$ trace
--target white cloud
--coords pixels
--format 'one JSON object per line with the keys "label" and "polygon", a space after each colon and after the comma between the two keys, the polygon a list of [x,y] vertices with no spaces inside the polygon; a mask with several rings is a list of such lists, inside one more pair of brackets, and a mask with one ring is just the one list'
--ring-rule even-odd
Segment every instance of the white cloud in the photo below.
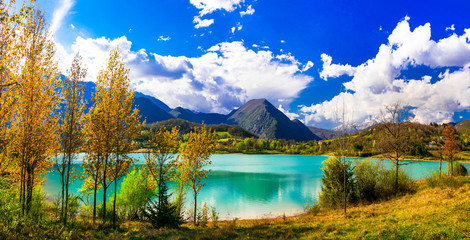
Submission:
{"label": "white cloud", "polygon": [[63,0],[61,4],[53,13],[53,15],[50,27],[50,31],[51,35],[55,35],[56,31],[60,28],[63,23],[63,20],[68,13],[69,11],[72,7],[75,1],[71,0]]}
{"label": "white cloud", "polygon": [[75,26],[72,24],[70,24],[70,27],[73,29],[75,29]]}
{"label": "white cloud", "polygon": [[235,30],[239,31],[243,29],[242,28],[243,26],[239,23],[238,22],[236,27],[232,27],[231,30],[232,33],[236,32],[235,31]]}
{"label": "white cloud", "polygon": [[253,15],[255,11],[254,7],[253,9],[252,6],[253,5],[249,5],[246,10],[247,11],[241,11],[240,14],[242,18],[244,15]]}
{"label": "white cloud", "polygon": [[288,118],[292,120],[296,119],[300,117],[298,114],[289,112],[289,111],[284,109],[282,105],[279,105],[278,110],[285,114]]}
{"label": "white cloud", "polygon": [[314,63],[312,61],[308,61],[302,68],[302,72],[304,72],[308,70],[312,67],[313,67]]}
{"label": "white cloud", "polygon": [[256,48],[260,47],[256,44],[253,44],[252,47]]}
{"label": "white cloud", "polygon": [[382,31],[383,30],[381,25],[379,28],[379,31]]}
{"label": "white cloud", "polygon": [[228,12],[232,12],[233,11],[241,5],[239,4],[244,2],[244,0],[190,0],[190,3],[196,7],[198,9],[200,9],[199,16],[203,16],[207,14],[209,14],[217,10],[224,10]]}
{"label": "white cloud", "polygon": [[[354,120],[359,123],[372,120],[383,106],[399,101],[412,107],[415,120],[423,123],[452,121],[453,113],[470,109],[470,29],[466,29],[464,34],[459,36],[455,34],[437,41],[431,40],[431,28],[429,23],[418,27],[411,31],[408,16],[399,22],[388,38],[389,42],[381,45],[375,58],[371,59],[356,67],[348,65],[331,64],[331,57],[325,54],[321,55],[325,66],[320,76],[325,77],[336,77],[342,74],[353,75],[353,80],[343,83],[348,92],[340,94],[332,99],[319,104],[315,104],[301,109],[305,117],[306,124],[313,125],[330,122],[334,119],[331,111],[338,100],[344,98],[355,110]],[[399,79],[402,71],[419,65],[423,65],[432,68],[440,68],[455,67],[453,72],[447,71],[443,73],[432,84],[431,77],[425,75],[420,79]]]}
{"label": "white cloud", "polygon": [[284,43],[285,43],[285,40],[282,40],[279,42]]}
{"label": "white cloud", "polygon": [[[279,57],[270,51],[247,49],[242,42],[224,42],[209,48],[205,54],[199,57],[171,56],[164,56],[147,52],[143,49],[136,51],[131,50],[131,42],[124,36],[116,39],[99,38],[95,39],[78,37],[72,47],[75,52],[79,50],[84,62],[88,67],[88,80],[95,80],[100,67],[105,64],[109,50],[119,45],[127,66],[130,70],[130,75],[132,83],[136,90],[153,96],[163,101],[172,107],[183,106],[198,111],[227,113],[251,99],[258,98],[266,98],[276,106],[282,104],[287,106],[314,78],[301,73],[302,64],[290,55]],[[68,67],[73,56],[72,52],[66,56],[65,51],[57,52],[63,55],[59,65]]]}
{"label": "white cloud", "polygon": [[444,30],[449,31],[455,31],[455,27],[453,23],[450,27],[446,27],[446,29]]}
{"label": "white cloud", "polygon": [[165,37],[162,35],[158,37],[157,41],[168,41],[172,38],[169,36]]}
{"label": "white cloud", "polygon": [[196,29],[201,28],[208,27],[214,23],[214,19],[200,19],[200,18],[196,16],[195,18],[194,16],[193,23],[196,23],[195,27]]}
{"label": "white cloud", "polygon": [[321,59],[323,62],[323,69],[320,73],[320,77],[326,81],[327,79],[332,77],[334,78],[343,75],[347,75],[351,76],[354,75],[356,69],[350,65],[348,64],[344,65],[336,64],[332,64],[332,57],[324,53],[322,54],[321,55]]}

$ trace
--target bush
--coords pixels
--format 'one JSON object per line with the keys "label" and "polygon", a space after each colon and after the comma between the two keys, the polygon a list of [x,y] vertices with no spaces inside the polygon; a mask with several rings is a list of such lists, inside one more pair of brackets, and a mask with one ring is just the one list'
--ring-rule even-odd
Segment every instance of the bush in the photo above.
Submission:
{"label": "bush", "polygon": [[[357,195],[361,201],[371,202],[383,199],[387,199],[395,195],[395,184],[396,170],[394,169],[389,170],[382,167],[379,163],[373,164],[367,160],[357,160],[355,163],[355,167],[354,171],[357,187]],[[401,169],[399,169],[398,184],[398,193],[406,193],[414,190],[413,180]]]}
{"label": "bush", "polygon": [[320,205],[325,207],[329,207],[333,208],[341,206],[345,203],[343,201],[344,197],[343,193],[344,189],[343,187],[344,183],[344,176],[343,169],[346,173],[346,202],[353,203],[357,201],[356,188],[356,183],[354,178],[354,174],[352,165],[350,161],[346,161],[346,165],[338,158],[333,157],[326,160],[323,164],[326,165],[322,168],[323,172],[323,175],[321,179],[322,183],[322,191],[319,196]]}
{"label": "bush", "polygon": [[[468,174],[468,172],[465,166],[462,164],[458,162],[454,162],[453,165],[454,176],[467,176]],[[449,168],[450,170],[450,165]]]}
{"label": "bush", "polygon": [[430,176],[426,179],[426,184],[430,187],[432,188],[437,187],[442,187],[440,188],[446,187],[450,187],[454,188],[462,186],[462,182],[457,180],[457,179],[450,176],[444,172],[442,172],[440,176],[438,171],[433,171]]}
{"label": "bush", "polygon": [[146,177],[144,169],[137,170],[135,167],[124,179],[121,185],[120,191],[118,195],[117,201],[117,205],[121,218],[128,219],[142,219],[142,213],[152,198],[156,196],[155,188],[152,183],[150,178]]}
{"label": "bush", "polygon": [[318,215],[319,211],[320,213],[321,208],[320,204],[317,202],[315,202],[315,203],[311,205],[308,203],[304,206],[304,210],[305,212],[313,215],[314,216]]}
{"label": "bush", "polygon": [[395,192],[395,185],[396,171],[394,167],[392,170],[384,169],[380,169],[378,176],[379,176],[379,180],[378,184],[376,188],[376,192],[379,198],[383,199],[387,199],[397,194],[402,193],[412,192],[415,188],[412,179],[401,169],[399,169],[398,180],[398,192]]}
{"label": "bush", "polygon": [[[18,200],[16,196],[15,188],[11,188],[11,181],[8,179],[0,178],[0,231],[7,231],[14,228],[17,224],[19,219],[17,218],[21,211],[21,207]],[[3,238],[5,236],[0,235],[0,238]]]}
{"label": "bush", "polygon": [[376,201],[378,199],[377,186],[379,182],[378,174],[380,173],[379,168],[377,164],[373,164],[367,160],[355,160],[355,167],[354,171],[356,179],[358,196],[360,200],[370,202]]}

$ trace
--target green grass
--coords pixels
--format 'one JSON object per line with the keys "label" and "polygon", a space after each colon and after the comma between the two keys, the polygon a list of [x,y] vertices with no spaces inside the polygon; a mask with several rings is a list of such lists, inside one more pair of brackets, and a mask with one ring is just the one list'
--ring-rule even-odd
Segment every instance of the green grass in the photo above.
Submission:
{"label": "green grass", "polygon": [[[215,227],[211,222],[206,227],[194,226],[190,224],[185,224],[179,229],[154,229],[147,223],[132,221],[121,223],[119,229],[115,230],[108,227],[100,229],[98,224],[92,224],[88,215],[79,217],[71,230],[63,231],[59,224],[55,223],[37,228],[26,229],[27,233],[19,235],[15,233],[16,238],[28,237],[35,238],[104,239],[470,239],[470,177],[458,177],[453,180],[460,184],[441,184],[436,187],[430,187],[424,179],[417,182],[418,189],[415,193],[396,197],[388,201],[349,207],[346,219],[342,210],[321,209],[314,214],[307,214],[291,217],[282,217],[274,219],[244,220],[219,221]],[[37,230],[47,231],[48,235]]]}

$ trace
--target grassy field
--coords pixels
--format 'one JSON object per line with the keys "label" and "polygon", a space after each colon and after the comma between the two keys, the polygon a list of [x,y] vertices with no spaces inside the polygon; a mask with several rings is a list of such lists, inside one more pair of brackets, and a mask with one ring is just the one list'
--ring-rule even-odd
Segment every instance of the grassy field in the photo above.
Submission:
{"label": "grassy field", "polygon": [[316,215],[310,214],[272,219],[221,221],[215,224],[211,223],[204,227],[185,224],[179,229],[153,229],[150,225],[139,222],[126,222],[121,224],[119,230],[98,230],[97,225],[93,225],[87,218],[79,217],[72,231],[65,231],[62,237],[72,239],[214,239],[470,239],[470,177],[461,177],[447,183],[451,186],[429,187],[424,180],[416,182],[416,192],[411,194],[396,197],[390,200],[377,203],[349,207],[347,219],[341,210],[320,210]]}

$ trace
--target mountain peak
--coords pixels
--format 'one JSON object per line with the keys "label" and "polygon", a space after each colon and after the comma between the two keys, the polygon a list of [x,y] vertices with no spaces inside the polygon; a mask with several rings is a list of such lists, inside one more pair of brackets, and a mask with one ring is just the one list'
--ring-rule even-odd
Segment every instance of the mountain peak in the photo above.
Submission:
{"label": "mountain peak", "polygon": [[228,118],[227,123],[241,126],[247,130],[258,134],[261,138],[268,139],[284,139],[288,140],[292,139],[298,141],[306,141],[320,139],[310,131],[307,128],[301,121],[292,121],[285,115],[271,104],[270,102],[265,99],[253,99],[243,105]]}

